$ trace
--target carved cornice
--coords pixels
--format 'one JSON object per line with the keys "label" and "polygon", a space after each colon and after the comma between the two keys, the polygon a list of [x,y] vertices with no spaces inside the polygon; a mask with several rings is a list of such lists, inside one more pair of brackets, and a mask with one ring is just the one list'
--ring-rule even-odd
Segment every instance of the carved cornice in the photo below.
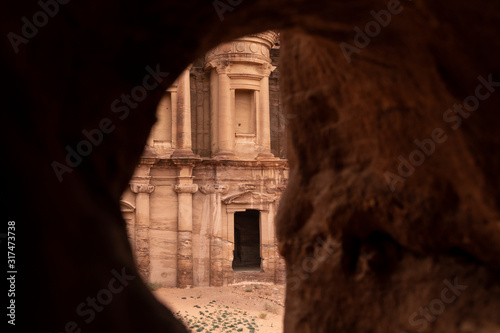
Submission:
{"label": "carved cornice", "polygon": [[137,194],[138,193],[147,193],[149,194],[153,192],[155,188],[153,185],[144,184],[130,183],[130,185],[131,191]]}
{"label": "carved cornice", "polygon": [[181,168],[194,168],[196,162],[202,161],[199,155],[191,154],[193,155],[188,155],[177,157],[179,158],[172,157],[169,159],[173,162],[172,163]]}
{"label": "carved cornice", "polygon": [[217,193],[226,194],[229,188],[227,187],[229,186],[217,184],[209,184],[207,185],[203,185],[199,187],[200,192],[206,195]]}
{"label": "carved cornice", "polygon": [[198,185],[196,184],[178,184],[174,185],[174,191],[178,193],[189,193],[193,194],[197,192],[198,190]]}
{"label": "carved cornice", "polygon": [[[232,79],[242,79],[249,80],[260,81],[266,74],[263,70],[259,71],[263,74],[244,73],[227,73],[228,77]],[[270,72],[269,73],[267,76],[269,76]],[[255,83],[258,84],[258,83],[259,82]]]}
{"label": "carved cornice", "polygon": [[272,48],[277,41],[279,37],[279,33],[271,30],[270,31],[260,32],[262,33],[252,34],[248,35],[248,37],[256,37],[265,41],[270,44],[270,48]]}
{"label": "carved cornice", "polygon": [[224,204],[233,204],[231,203],[240,204],[267,204],[272,203],[276,201],[277,197],[276,195],[270,195],[257,192],[248,191],[244,192],[237,193],[221,199]]}
{"label": "carved cornice", "polygon": [[260,64],[270,63],[270,50],[278,38],[278,34],[272,31],[262,33],[249,35],[237,39],[220,45],[207,52],[205,56],[205,68],[216,68],[219,72],[219,68],[224,68],[229,62],[242,62]]}

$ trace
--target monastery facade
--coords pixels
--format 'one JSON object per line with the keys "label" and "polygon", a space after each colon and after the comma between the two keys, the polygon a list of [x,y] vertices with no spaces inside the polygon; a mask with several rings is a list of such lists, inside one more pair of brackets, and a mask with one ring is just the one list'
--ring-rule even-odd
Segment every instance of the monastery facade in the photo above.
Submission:
{"label": "monastery facade", "polygon": [[285,283],[285,264],[278,254],[274,223],[279,200],[288,180],[288,165],[286,159],[286,121],[279,97],[278,70],[275,66],[279,53],[279,35],[273,31],[243,37],[216,47],[189,67],[165,93],[156,113],[158,120],[153,128],[143,155],[127,190],[122,197],[122,212],[127,224],[129,237],[140,272],[146,281],[161,283],[164,287],[222,286],[244,281]]}

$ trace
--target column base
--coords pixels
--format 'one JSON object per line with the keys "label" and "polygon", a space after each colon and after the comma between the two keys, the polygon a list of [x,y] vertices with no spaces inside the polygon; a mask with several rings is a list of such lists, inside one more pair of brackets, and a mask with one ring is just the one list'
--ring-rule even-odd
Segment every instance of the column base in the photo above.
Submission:
{"label": "column base", "polygon": [[218,152],[213,156],[214,159],[223,160],[232,160],[236,159],[236,156],[234,152],[230,151],[224,151],[222,150]]}
{"label": "column base", "polygon": [[172,153],[171,158],[199,158],[199,155],[194,154],[192,150],[190,149],[175,149]]}
{"label": "column base", "polygon": [[275,157],[274,154],[273,154],[269,152],[262,152],[258,154],[256,158],[258,160],[276,160],[280,158]]}

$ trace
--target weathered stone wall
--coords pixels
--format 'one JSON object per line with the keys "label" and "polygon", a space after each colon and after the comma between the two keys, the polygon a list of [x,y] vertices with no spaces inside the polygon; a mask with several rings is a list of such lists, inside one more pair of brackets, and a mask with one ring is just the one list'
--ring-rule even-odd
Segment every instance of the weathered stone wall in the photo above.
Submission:
{"label": "weathered stone wall", "polygon": [[[459,35],[472,45],[476,42],[465,37],[473,35],[443,22],[444,13],[433,16],[418,3],[404,7],[382,34],[348,60],[340,49],[341,38],[328,41],[307,33],[281,33],[281,90],[288,112],[296,116],[289,121],[292,144],[289,149],[291,171],[290,182],[279,210],[278,229],[281,251],[287,259],[289,282],[287,292],[285,328],[286,332],[425,332],[500,332],[500,319],[496,314],[500,299],[498,267],[499,212],[496,197],[498,177],[490,175],[491,166],[475,156],[481,151],[490,156],[495,150],[483,151],[485,142],[490,147],[499,140],[495,130],[479,134],[469,126],[481,126],[486,119],[500,119],[496,111],[500,98],[493,85],[500,85],[497,64],[471,60],[472,54],[465,50],[458,53],[445,49],[450,45],[465,45],[454,38]],[[414,26],[426,27],[417,38],[407,38],[405,31],[412,31]],[[326,254],[317,254],[322,242],[332,243]],[[471,66],[462,71],[457,58],[468,59]],[[476,15],[486,15],[482,10],[476,9]]]}
{"label": "weathered stone wall", "polygon": [[172,187],[176,182],[177,173],[175,168],[167,165],[153,166],[150,172],[151,178],[150,183],[155,186],[155,190],[150,196],[150,229],[151,245],[150,274],[149,281],[155,282],[159,282],[166,286],[175,286],[177,273],[177,247],[178,215],[177,204],[178,206],[177,194]]}

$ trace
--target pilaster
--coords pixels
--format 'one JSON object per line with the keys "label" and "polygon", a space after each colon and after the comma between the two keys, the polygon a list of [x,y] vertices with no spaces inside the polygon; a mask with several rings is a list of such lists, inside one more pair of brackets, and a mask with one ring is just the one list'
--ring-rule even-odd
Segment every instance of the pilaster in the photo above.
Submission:
{"label": "pilaster", "polygon": [[190,78],[190,72],[191,64],[187,69],[182,72],[178,79],[177,98],[176,127],[176,148],[171,157],[190,157],[195,156],[192,150],[191,116],[191,101]]}
{"label": "pilaster", "polygon": [[150,235],[149,231],[150,225],[150,194],[154,191],[155,187],[152,185],[147,184],[131,183],[130,186],[131,191],[136,194],[136,201],[135,232],[135,250],[138,269],[141,275],[145,281],[149,281],[150,265]]}
{"label": "pilaster", "polygon": [[193,287],[193,260],[192,237],[193,226],[192,213],[192,195],[198,190],[198,186],[193,183],[193,178],[192,173],[193,167],[193,163],[178,163],[178,172],[177,183],[174,187],[174,191],[178,194],[178,212],[177,267],[177,287],[182,288]]}
{"label": "pilaster", "polygon": [[215,184],[206,185],[200,186],[200,192],[206,195],[210,195],[210,203],[212,208],[211,215],[210,253],[210,286],[223,286],[223,231],[221,211],[221,196],[227,193],[229,188],[225,185]]}

